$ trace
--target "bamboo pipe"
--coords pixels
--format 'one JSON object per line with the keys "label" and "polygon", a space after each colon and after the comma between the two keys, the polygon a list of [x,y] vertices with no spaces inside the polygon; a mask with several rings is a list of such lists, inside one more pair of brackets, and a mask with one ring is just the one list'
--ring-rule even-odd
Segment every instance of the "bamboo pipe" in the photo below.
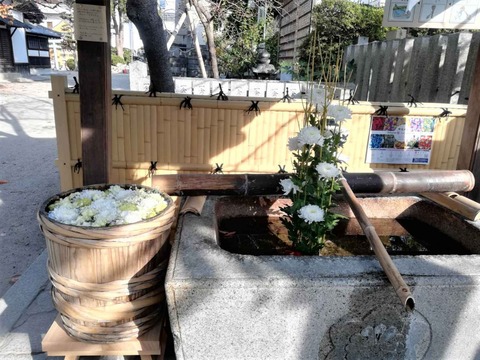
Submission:
{"label": "bamboo pipe", "polygon": [[407,310],[413,311],[415,304],[413,297],[409,288],[403,279],[377,234],[374,227],[369,220],[345,178],[342,178],[341,180],[343,194],[350,206],[365,234],[380,264],[401,301]]}
{"label": "bamboo pipe", "polygon": [[464,196],[458,194],[454,192],[446,192],[444,193],[421,193],[421,195],[450,210],[457,213],[466,218],[473,221],[477,221],[480,220],[480,204]]}
{"label": "bamboo pipe", "polygon": [[[157,188],[171,195],[185,196],[208,195],[232,195],[249,196],[258,195],[281,194],[280,180],[288,178],[289,174],[173,174],[171,175],[154,175],[152,179],[152,186]],[[445,192],[449,191],[464,192],[472,190],[475,184],[474,177],[469,170],[428,170],[426,171],[398,172],[383,171],[372,173],[343,173],[354,193],[411,193],[434,192]]]}

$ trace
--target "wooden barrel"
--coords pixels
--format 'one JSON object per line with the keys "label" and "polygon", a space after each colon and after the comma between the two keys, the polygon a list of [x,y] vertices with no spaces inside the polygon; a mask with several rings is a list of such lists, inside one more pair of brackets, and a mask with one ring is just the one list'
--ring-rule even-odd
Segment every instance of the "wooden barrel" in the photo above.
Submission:
{"label": "wooden barrel", "polygon": [[[170,249],[168,237],[174,219],[175,207],[172,200],[169,196],[154,189],[143,186],[133,185],[138,188],[142,188],[159,193],[167,200],[167,207],[159,214],[149,219],[132,224],[103,227],[86,227],[63,224],[49,218],[47,212],[50,204],[75,192],[87,189],[103,190],[111,185],[94,185],[64,192],[45,201],[38,212],[38,220],[46,241],[48,252],[48,269],[52,285],[52,297],[54,305],[61,315],[65,329],[73,337],[84,342],[106,343],[124,341],[140,336],[154,326],[161,316],[166,306],[165,299],[164,282]],[[124,188],[131,185],[119,185]]]}

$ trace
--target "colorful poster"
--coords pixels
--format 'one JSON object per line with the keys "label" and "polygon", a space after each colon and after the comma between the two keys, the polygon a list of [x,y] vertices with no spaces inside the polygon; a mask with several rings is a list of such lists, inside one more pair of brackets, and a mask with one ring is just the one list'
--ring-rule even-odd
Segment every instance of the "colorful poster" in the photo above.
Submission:
{"label": "colorful poster", "polygon": [[366,158],[366,163],[405,164],[429,164],[430,160],[435,124],[435,118],[408,117],[384,116],[372,115],[369,140]]}

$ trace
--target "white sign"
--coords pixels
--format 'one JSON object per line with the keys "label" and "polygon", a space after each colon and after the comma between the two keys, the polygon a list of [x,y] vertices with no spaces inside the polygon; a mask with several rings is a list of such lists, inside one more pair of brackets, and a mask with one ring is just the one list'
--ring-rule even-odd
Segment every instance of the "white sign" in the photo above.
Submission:
{"label": "white sign", "polygon": [[80,41],[103,42],[107,42],[108,39],[107,34],[106,6],[90,5],[75,3],[74,12],[74,27],[75,39]]}
{"label": "white sign", "polygon": [[427,117],[411,117],[379,116],[373,115],[371,123],[369,142],[366,158],[366,163],[403,164],[427,165],[430,161],[431,152],[433,141],[433,134],[435,126],[435,118]]}
{"label": "white sign", "polygon": [[383,22],[382,25],[386,27],[391,27],[395,26],[402,27],[438,28],[449,29],[480,29],[480,0],[417,0],[412,2],[412,0],[386,0]]}

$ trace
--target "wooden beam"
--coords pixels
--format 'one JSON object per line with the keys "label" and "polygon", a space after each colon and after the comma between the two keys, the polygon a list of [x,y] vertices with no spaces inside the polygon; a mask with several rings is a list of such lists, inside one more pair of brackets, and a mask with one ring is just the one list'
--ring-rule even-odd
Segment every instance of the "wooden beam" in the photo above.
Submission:
{"label": "wooden beam", "polygon": [[81,138],[82,144],[83,185],[105,183],[109,181],[110,142],[108,129],[111,122],[111,80],[110,27],[110,1],[104,0],[77,0],[76,4],[85,4],[105,7],[106,11],[107,38],[106,42],[88,41],[77,41],[80,93]]}
{"label": "wooden beam", "polygon": [[[477,58],[469,97],[464,129],[460,147],[459,160],[458,158],[457,169],[464,169],[471,170],[476,179],[480,179],[480,93],[480,51],[477,50]],[[478,202],[480,201],[480,185],[477,180],[477,183],[472,191],[468,195],[468,197]]]}

